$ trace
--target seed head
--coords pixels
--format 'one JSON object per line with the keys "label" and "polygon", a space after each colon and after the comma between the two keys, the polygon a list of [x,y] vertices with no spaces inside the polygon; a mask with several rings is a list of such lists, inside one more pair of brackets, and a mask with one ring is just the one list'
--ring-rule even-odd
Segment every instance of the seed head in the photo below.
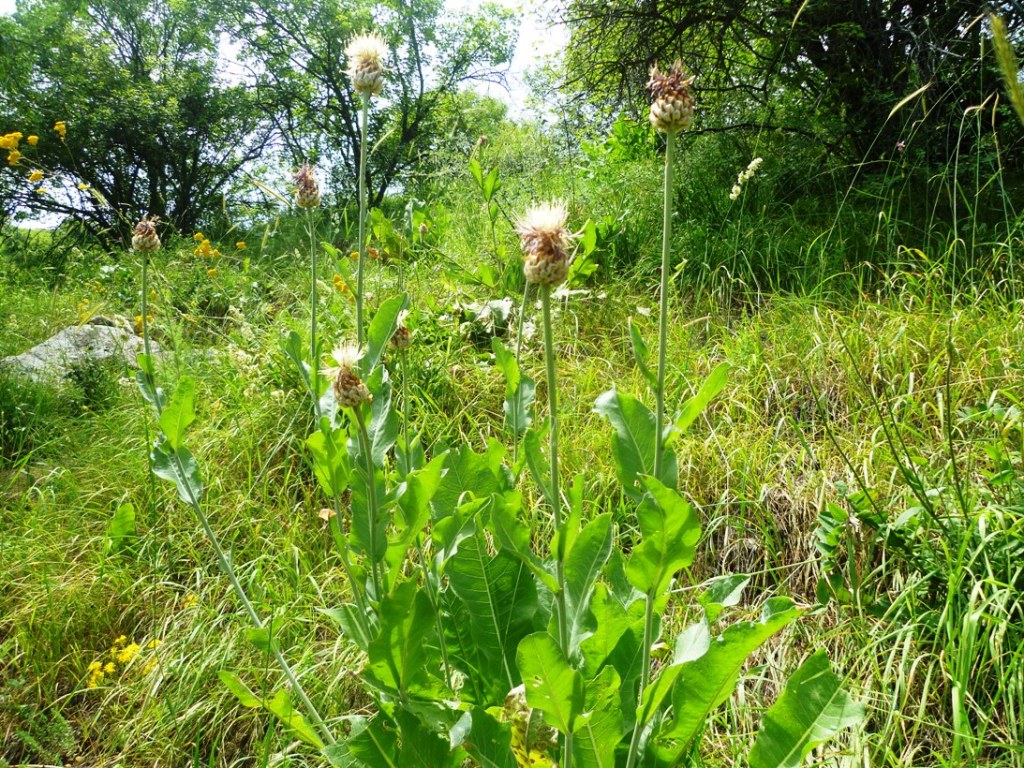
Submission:
{"label": "seed head", "polygon": [[687,129],[692,125],[694,113],[694,101],[689,89],[695,78],[684,76],[681,62],[677,60],[666,74],[662,72],[656,66],[652,67],[648,84],[652,97],[652,103],[650,109],[650,121],[660,133],[673,133]]}
{"label": "seed head", "polygon": [[391,342],[395,349],[402,352],[410,348],[413,341],[413,335],[411,330],[403,324],[399,324],[391,340]]}
{"label": "seed head", "polygon": [[310,164],[306,163],[301,166],[294,176],[296,204],[302,208],[314,208],[320,206],[321,196],[315,170]]}
{"label": "seed head", "polygon": [[571,257],[569,250],[574,236],[566,227],[568,214],[565,205],[556,201],[531,207],[518,221],[517,228],[524,253],[524,272],[527,282],[538,285],[557,286],[567,279]]}
{"label": "seed head", "polygon": [[156,230],[157,216],[147,216],[140,220],[135,227],[133,231],[132,244],[133,249],[142,253],[150,253],[154,252],[160,248],[161,243]]}
{"label": "seed head", "polygon": [[375,96],[381,93],[383,86],[384,60],[388,52],[384,39],[376,33],[364,33],[353,38],[346,47],[345,54],[349,62],[348,74],[356,92],[365,97]]}
{"label": "seed head", "polygon": [[339,408],[357,408],[371,402],[372,396],[359,375],[357,368],[361,355],[359,348],[355,345],[348,343],[344,343],[337,346],[332,354],[338,366],[335,373],[333,388],[336,400]]}

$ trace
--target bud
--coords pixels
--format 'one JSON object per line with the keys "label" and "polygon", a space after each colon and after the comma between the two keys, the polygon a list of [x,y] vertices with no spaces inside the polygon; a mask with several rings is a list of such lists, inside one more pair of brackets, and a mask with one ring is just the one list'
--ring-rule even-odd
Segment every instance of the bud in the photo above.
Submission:
{"label": "bud", "polygon": [[134,229],[132,239],[132,245],[133,249],[142,253],[150,253],[154,252],[160,248],[161,243],[156,230],[156,224],[159,218],[155,216],[148,216],[140,220]]}
{"label": "bud", "polygon": [[681,62],[677,60],[667,73],[662,73],[655,65],[651,70],[648,85],[653,99],[650,109],[650,120],[656,130],[662,133],[673,133],[687,129],[692,125],[694,113],[694,101],[689,89],[693,82],[694,77],[684,78]]}
{"label": "bud", "polygon": [[403,352],[411,347],[413,339],[413,335],[410,329],[404,325],[399,325],[392,337],[391,342],[396,350]]}
{"label": "bud", "polygon": [[427,236],[429,229],[426,223],[424,222],[419,225],[419,234],[421,238],[425,238]]}
{"label": "bud", "polygon": [[367,387],[358,374],[357,367],[360,356],[359,348],[351,344],[342,344],[334,349],[332,355],[338,364],[334,379],[333,390],[339,408],[357,408],[371,402],[372,396]]}
{"label": "bud", "polygon": [[348,75],[356,92],[365,97],[380,95],[383,87],[383,60],[387,54],[386,43],[382,37],[374,33],[366,33],[353,38],[346,47],[345,54],[349,62]]}
{"label": "bud", "polygon": [[314,208],[320,206],[321,198],[318,182],[313,167],[307,163],[301,166],[294,176],[296,204],[301,208]]}
{"label": "bud", "polygon": [[524,254],[524,274],[528,283],[539,285],[556,286],[564,282],[568,275],[571,258],[569,250],[573,236],[566,228],[567,210],[562,203],[548,203],[530,208],[516,224]]}

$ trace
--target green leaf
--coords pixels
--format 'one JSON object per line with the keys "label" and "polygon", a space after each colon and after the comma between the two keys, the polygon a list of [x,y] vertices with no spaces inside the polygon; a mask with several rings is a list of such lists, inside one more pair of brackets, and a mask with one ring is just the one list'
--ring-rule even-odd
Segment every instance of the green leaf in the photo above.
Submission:
{"label": "green leaf", "polygon": [[399,768],[398,755],[398,735],[385,716],[379,714],[371,718],[356,716],[350,717],[351,730],[347,739],[338,742],[323,749],[323,753],[333,768]]}
{"label": "green leaf", "polygon": [[249,627],[244,632],[247,641],[261,652],[268,654],[277,650],[277,644],[270,631],[266,628]]}
{"label": "green leaf", "polygon": [[370,419],[366,429],[370,439],[372,460],[376,467],[383,468],[387,454],[395,444],[399,435],[400,427],[398,416],[395,410],[391,407],[392,399],[392,386],[385,380],[373,394]]}
{"label": "green leaf", "polygon": [[159,438],[151,451],[154,474],[175,484],[180,499],[189,504],[198,503],[203,489],[203,484],[199,474],[198,464],[188,449],[182,446],[176,450],[172,450],[165,439]]}
{"label": "green leaf", "polygon": [[345,603],[335,608],[327,609],[319,609],[321,613],[327,616],[339,626],[343,634],[363,651],[366,651],[372,638],[368,636],[363,628],[363,624],[358,619],[358,607],[350,603]]}
{"label": "green leaf", "polygon": [[105,538],[104,550],[107,555],[117,554],[124,550],[135,537],[137,533],[135,508],[132,504],[126,503],[117,507],[108,525]]}
{"label": "green leaf", "polygon": [[517,655],[518,665],[526,690],[527,701],[530,706],[543,712],[548,723],[563,733],[572,733],[575,728],[576,720],[583,711],[584,701],[584,688],[582,674],[570,666],[554,638],[544,631],[526,636],[519,644]]}
{"label": "green leaf", "polygon": [[485,201],[490,202],[501,186],[501,182],[499,176],[499,169],[495,166],[487,175],[483,180],[482,185],[482,189]]}
{"label": "green leaf", "polygon": [[482,708],[474,707],[463,715],[456,726],[450,731],[452,749],[462,746],[481,768],[517,768],[517,763],[511,749],[511,737],[509,724],[500,722]]}
{"label": "green leaf", "polygon": [[597,516],[580,532],[569,553],[564,566],[566,614],[570,637],[570,648],[576,649],[582,641],[591,635],[594,623],[589,610],[595,584],[610,555],[613,541],[612,519],[609,513]]}
{"label": "green leaf", "polygon": [[401,733],[401,742],[398,760],[398,765],[402,768],[457,768],[465,754],[450,750],[447,740],[442,739],[438,733],[430,728],[416,716],[405,710],[401,709],[395,712],[395,718],[399,725]]}
{"label": "green leaf", "polygon": [[160,418],[160,426],[168,444],[175,450],[182,446],[182,442],[187,428],[195,420],[194,401],[195,383],[190,377],[182,377],[177,386],[169,402],[162,412]]}
{"label": "green leaf", "polygon": [[554,575],[546,569],[544,561],[533,552],[531,541],[531,530],[519,520],[518,516],[522,509],[521,497],[518,493],[509,491],[505,495],[492,497],[491,520],[494,533],[501,548],[519,558],[553,594],[558,592],[558,582]]}
{"label": "green leaf", "polygon": [[694,660],[683,664],[672,692],[673,719],[665,736],[677,742],[675,748],[670,750],[670,754],[680,754],[687,749],[698,732],[703,728],[708,716],[731,695],[743,667],[750,655],[767,640],[798,617],[801,612],[789,598],[773,598],[766,603],[759,621],[738,623],[730,626],[719,636],[713,639],[706,653]]}
{"label": "green leaf", "polygon": [[313,457],[314,472],[321,486],[327,495],[332,497],[340,494],[349,487],[351,473],[346,445],[346,434],[340,430],[320,430],[307,437],[306,444]]}
{"label": "green leaf", "polygon": [[454,513],[465,499],[483,499],[505,490],[506,484],[502,478],[496,474],[487,455],[475,453],[468,444],[462,444],[457,451],[449,452],[446,464],[446,472],[436,493],[431,501],[432,517],[436,521]]}
{"label": "green leaf", "polygon": [[[643,496],[643,490],[639,483],[639,474],[653,474],[656,443],[656,419],[654,414],[639,400],[627,394],[620,393],[613,389],[601,394],[595,404],[594,410],[609,420],[615,430],[612,441],[613,456],[619,480],[627,494],[636,500]],[[675,488],[678,480],[678,470],[675,455],[667,450],[663,457],[660,481],[670,488]]]}
{"label": "green leaf", "polygon": [[290,695],[285,689],[278,689],[271,700],[265,703],[265,708],[274,715],[289,729],[304,742],[320,749],[324,746],[322,741],[316,731],[308,722],[303,715],[294,708]]}
{"label": "green leaf", "polygon": [[590,636],[581,642],[580,649],[584,659],[584,669],[591,675],[596,674],[612,654],[624,634],[637,623],[638,614],[642,626],[642,611],[631,616],[627,610],[609,591],[605,584],[598,582],[594,587],[590,607],[595,620],[596,628]]}
{"label": "green leaf", "polygon": [[597,227],[594,221],[588,218],[583,227],[583,233],[580,241],[584,255],[589,255],[595,250],[597,243]]}
{"label": "green leaf", "polygon": [[742,598],[743,592],[750,580],[750,576],[740,575],[726,575],[713,579],[709,587],[700,595],[699,600],[704,609],[709,624],[714,623],[724,609],[738,604]]}
{"label": "green leaf", "polygon": [[640,332],[632,318],[630,318],[628,324],[633,354],[635,362],[641,373],[652,388],[657,387],[657,378],[654,372],[651,371],[648,365],[649,355],[649,349]]}
{"label": "green leaf", "polygon": [[675,572],[691,564],[695,553],[695,547],[700,535],[700,526],[689,504],[675,491],[649,476],[643,476],[642,481],[650,494],[639,507],[637,513],[643,540],[634,550],[626,566],[626,575],[634,587],[652,598],[662,595],[668,588]]}
{"label": "green leaf", "polygon": [[532,406],[534,402],[536,385],[532,379],[522,373],[513,353],[508,350],[498,337],[492,337],[492,346],[497,364],[504,374],[506,380],[504,408],[505,419],[514,437],[520,436],[532,423]]}
{"label": "green leaf", "polygon": [[290,331],[287,336],[281,339],[281,349],[285,356],[292,362],[299,373],[306,387],[309,388],[311,383],[311,372],[310,365],[304,359],[305,350],[302,338],[296,331]]}
{"label": "green leaf", "polygon": [[479,162],[476,158],[471,158],[468,164],[468,170],[480,189],[483,190],[484,185],[482,169]]}
{"label": "green leaf", "polygon": [[156,385],[156,381],[154,360],[151,355],[139,354],[136,359],[140,369],[136,374],[136,379],[140,392],[145,400],[153,406],[157,414],[162,410],[165,400],[164,390]]}
{"label": "green leaf", "polygon": [[531,475],[549,504],[553,505],[553,496],[549,480],[550,476],[550,467],[541,447],[540,434],[536,429],[527,429],[523,443],[523,447],[528,467]]}
{"label": "green leaf", "polygon": [[427,677],[427,653],[426,640],[435,630],[434,611],[426,592],[413,581],[405,581],[381,600],[378,615],[380,628],[378,636],[369,643],[368,654],[369,662],[364,673],[380,688],[406,694]]}
{"label": "green leaf", "polygon": [[841,688],[841,681],[832,673],[825,650],[818,650],[791,676],[778,700],[762,717],[761,728],[749,755],[749,768],[798,768],[812,749],[830,739],[841,730],[861,723],[865,715],[864,704],[855,701]]}
{"label": "green leaf", "polygon": [[619,705],[621,681],[614,667],[605,666],[597,677],[587,683],[585,693],[585,715],[581,718],[574,735],[573,765],[577,768],[615,768],[615,749],[622,740],[625,731]]}
{"label": "green leaf", "polygon": [[219,678],[224,684],[236,697],[243,706],[250,708],[257,708],[261,706],[261,701],[247,687],[235,673],[226,670],[222,670],[217,673]]}
{"label": "green leaf", "polygon": [[367,349],[359,364],[360,372],[363,378],[367,379],[377,366],[392,336],[397,328],[399,315],[408,305],[408,297],[405,293],[382,302],[370,323],[367,332]]}
{"label": "green leaf", "polygon": [[680,413],[667,431],[666,438],[666,446],[671,446],[692,424],[700,415],[715,396],[719,394],[726,384],[730,366],[726,363],[720,363],[711,373],[701,386],[697,393],[685,402]]}

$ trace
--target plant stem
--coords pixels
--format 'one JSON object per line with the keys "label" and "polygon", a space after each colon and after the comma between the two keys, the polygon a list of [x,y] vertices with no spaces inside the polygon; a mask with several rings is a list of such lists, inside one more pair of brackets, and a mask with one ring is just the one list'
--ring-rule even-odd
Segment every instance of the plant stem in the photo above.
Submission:
{"label": "plant stem", "polygon": [[[521,368],[521,356],[523,332],[526,311],[528,299],[529,283],[524,281],[523,295],[518,320],[518,325],[516,337],[515,360],[517,368]],[[516,408],[511,409],[513,436],[513,465],[518,464],[518,453],[520,440],[519,435],[518,413]]]}
{"label": "plant stem", "polygon": [[[558,587],[556,597],[558,620],[559,644],[566,659],[570,658],[569,637],[565,596],[564,547],[565,533],[562,529],[561,501],[559,483],[558,440],[557,379],[551,310],[551,287],[545,284],[541,289],[542,312],[543,318],[550,426],[549,435],[551,476],[550,485],[554,527],[559,542],[556,554],[556,576]],[[565,733],[562,768],[571,768],[573,742],[572,733]]]}
{"label": "plant stem", "polygon": [[151,353],[148,329],[148,320],[147,316],[148,308],[148,264],[149,256],[147,252],[142,252],[141,285],[141,323],[144,347],[144,351],[147,356],[151,358]]}
{"label": "plant stem", "polygon": [[367,494],[369,533],[369,556],[371,577],[374,588],[374,595],[377,601],[381,600],[384,593],[382,588],[383,584],[376,555],[378,515],[375,474],[370,440],[364,416],[360,406],[353,409],[356,418],[361,448],[364,458],[367,481]]}
{"label": "plant stem", "polygon": [[410,441],[409,434],[409,421],[407,387],[407,350],[403,349],[399,351],[399,356],[401,368],[402,423],[404,447],[405,464],[404,471],[407,476],[412,469]]}
{"label": "plant stem", "polygon": [[359,221],[358,226],[359,254],[357,274],[356,310],[357,342],[361,349],[364,338],[363,313],[364,272],[366,252],[365,234],[367,201],[366,178],[366,151],[369,96],[361,95],[360,122],[360,149],[358,191],[359,199]]}
{"label": "plant stem", "polygon": [[666,134],[666,149],[664,179],[663,222],[663,232],[660,297],[659,342],[657,381],[656,392],[656,443],[653,475],[660,480],[664,448],[665,392],[667,333],[669,302],[670,255],[674,146],[675,134],[670,132]]}
{"label": "plant stem", "polygon": [[315,236],[315,224],[313,218],[313,211],[310,207],[307,211],[307,233],[309,238],[311,251],[311,294],[310,298],[311,314],[311,331],[310,335],[311,353],[310,357],[311,375],[310,382],[314,414],[319,424],[320,417],[319,361],[317,334],[318,288],[317,252]]}
{"label": "plant stem", "polygon": [[650,651],[654,641],[654,598],[649,593],[646,597],[644,630],[642,652],[641,679],[637,699],[637,716],[632,735],[627,758],[626,768],[633,768],[639,755],[639,744],[644,725],[641,715],[641,709],[644,693],[650,681]]}

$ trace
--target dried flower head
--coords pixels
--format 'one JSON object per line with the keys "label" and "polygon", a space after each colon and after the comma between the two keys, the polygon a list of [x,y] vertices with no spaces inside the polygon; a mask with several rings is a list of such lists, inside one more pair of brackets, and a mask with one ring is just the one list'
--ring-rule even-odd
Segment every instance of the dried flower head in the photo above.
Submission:
{"label": "dried flower head", "polygon": [[157,216],[147,216],[140,220],[133,230],[132,242],[132,246],[134,250],[144,253],[150,253],[154,252],[160,248],[161,242],[156,231]]}
{"label": "dried flower head", "polygon": [[372,396],[358,373],[358,364],[362,354],[357,346],[350,343],[342,343],[335,348],[332,355],[338,366],[335,370],[333,388],[336,400],[339,408],[357,408],[371,402]]}
{"label": "dried flower head", "polygon": [[413,340],[413,333],[408,327],[400,323],[391,339],[391,343],[396,350],[403,352],[411,347]]}
{"label": "dried flower head", "polygon": [[566,226],[568,214],[564,203],[552,202],[531,207],[517,222],[517,228],[524,253],[524,272],[527,282],[539,285],[555,286],[564,282],[567,277],[571,260],[570,249],[573,237]]}
{"label": "dried flower head", "polygon": [[307,163],[301,166],[294,176],[296,204],[302,208],[314,208],[320,206],[321,196],[314,168]]}
{"label": "dried flower head", "polygon": [[660,133],[673,133],[687,129],[692,125],[694,113],[694,101],[690,90],[694,77],[685,77],[681,62],[677,60],[666,74],[662,72],[656,66],[652,67],[648,84],[652,97],[652,103],[650,109],[650,121]]}
{"label": "dried flower head", "polygon": [[376,33],[364,33],[353,38],[346,47],[345,54],[349,62],[348,75],[357,93],[366,97],[379,95],[383,87],[384,60],[388,51],[384,39]]}

